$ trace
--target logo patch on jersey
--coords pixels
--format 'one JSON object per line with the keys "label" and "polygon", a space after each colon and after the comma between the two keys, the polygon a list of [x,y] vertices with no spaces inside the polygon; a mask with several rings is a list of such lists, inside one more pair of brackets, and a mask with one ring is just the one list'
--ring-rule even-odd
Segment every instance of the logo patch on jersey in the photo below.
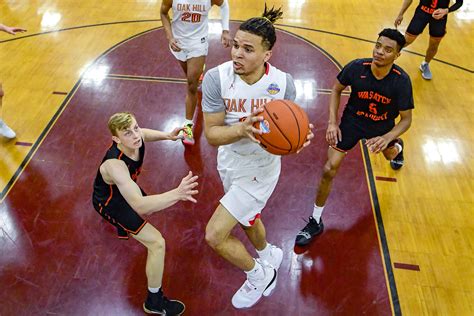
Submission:
{"label": "logo patch on jersey", "polygon": [[266,120],[264,120],[259,122],[259,129],[262,130],[263,134],[265,134],[270,133],[270,129],[269,122]]}
{"label": "logo patch on jersey", "polygon": [[272,95],[274,95],[281,91],[280,90],[279,86],[275,83],[271,83],[268,87],[266,91]]}

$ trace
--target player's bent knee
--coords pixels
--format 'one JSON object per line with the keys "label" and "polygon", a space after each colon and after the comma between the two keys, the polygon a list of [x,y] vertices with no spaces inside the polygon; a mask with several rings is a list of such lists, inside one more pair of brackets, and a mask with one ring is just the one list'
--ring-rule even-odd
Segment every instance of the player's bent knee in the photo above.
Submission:
{"label": "player's bent knee", "polygon": [[334,165],[329,162],[328,162],[324,165],[323,170],[323,178],[330,179],[334,178],[337,172],[337,168]]}
{"label": "player's bent knee", "polygon": [[206,226],[205,239],[206,241],[209,246],[214,249],[218,249],[221,244],[222,244],[224,240],[218,230],[208,226],[207,228]]}
{"label": "player's bent knee", "polygon": [[152,240],[146,243],[146,247],[150,250],[155,252],[164,251],[165,251],[166,245],[165,239],[160,235],[156,235]]}
{"label": "player's bent knee", "polygon": [[191,93],[196,94],[198,90],[198,80],[194,81],[196,80],[188,80],[188,91]]}
{"label": "player's bent knee", "polygon": [[432,49],[438,49],[439,46],[442,38],[430,38],[429,44],[429,48]]}

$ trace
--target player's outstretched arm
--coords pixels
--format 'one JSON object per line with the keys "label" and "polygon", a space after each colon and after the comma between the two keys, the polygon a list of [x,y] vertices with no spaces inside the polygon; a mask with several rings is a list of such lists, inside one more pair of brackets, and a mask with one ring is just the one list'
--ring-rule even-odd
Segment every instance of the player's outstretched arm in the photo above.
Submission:
{"label": "player's outstretched arm", "polygon": [[175,141],[184,137],[178,133],[184,128],[176,128],[172,130],[174,131],[168,132],[164,132],[145,128],[141,128],[143,139],[146,142],[150,142],[164,140],[170,140]]}
{"label": "player's outstretched arm", "polygon": [[18,27],[10,27],[3,24],[0,24],[0,30],[10,34],[12,35],[16,35],[16,33],[20,33],[25,32],[28,30]]}
{"label": "player's outstretched arm", "polygon": [[404,0],[402,6],[396,19],[394,23],[395,28],[396,28],[400,25],[403,20],[403,16],[406,11],[411,4],[413,0]]}
{"label": "player's outstretched arm", "polygon": [[205,135],[210,145],[217,146],[224,145],[233,143],[243,138],[248,138],[255,142],[259,142],[254,135],[257,134],[262,134],[261,130],[254,127],[253,124],[258,121],[262,121],[263,117],[258,115],[263,112],[263,109],[258,109],[252,113],[242,122],[229,126],[224,125],[225,112],[211,113],[204,113],[205,131]]}
{"label": "player's outstretched arm", "polygon": [[108,180],[117,186],[120,192],[130,206],[139,214],[150,214],[161,210],[173,205],[179,201],[187,201],[196,202],[193,196],[199,192],[195,189],[198,184],[196,181],[199,176],[194,176],[190,171],[187,176],[183,178],[179,186],[174,189],[164,193],[147,196],[143,196],[139,187],[131,178],[128,169],[123,161],[115,159],[105,161],[99,170],[106,181]]}

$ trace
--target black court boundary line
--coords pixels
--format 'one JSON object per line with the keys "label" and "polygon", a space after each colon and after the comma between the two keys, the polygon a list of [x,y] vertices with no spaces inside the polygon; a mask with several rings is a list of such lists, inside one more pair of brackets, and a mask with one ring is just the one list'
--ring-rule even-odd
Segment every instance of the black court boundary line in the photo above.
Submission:
{"label": "black court boundary line", "polygon": [[368,151],[367,146],[362,145],[364,159],[367,172],[367,176],[369,183],[370,189],[372,193],[372,198],[376,220],[379,232],[384,258],[385,265],[390,287],[390,291],[392,298],[393,306],[395,315],[400,316],[402,315],[397,289],[395,281],[389,249],[386,236],[379,202],[372,168]]}
{"label": "black court boundary line", "polygon": [[50,34],[52,33],[56,33],[73,30],[80,29],[95,27],[100,26],[116,25],[121,24],[138,23],[155,22],[159,22],[162,20],[160,19],[150,19],[146,20],[138,20],[118,21],[101,23],[86,25],[72,27],[56,30],[48,31],[37,33],[30,34],[5,40],[0,41],[0,44],[3,43],[14,41],[37,36]]}
{"label": "black court boundary line", "polygon": [[6,198],[7,194],[21,174],[34,155],[39,146],[52,128],[55,122],[66,108],[70,100],[75,93],[82,82],[84,76],[88,71],[92,67],[96,65],[103,57],[116,48],[128,41],[135,38],[152,31],[159,29],[163,27],[152,28],[152,29],[141,32],[119,42],[108,49],[97,57],[90,65],[81,75],[79,79],[65,98],[60,106],[41,133],[37,140],[36,140],[23,160],[3,190],[0,194],[0,204]]}
{"label": "black court boundary line", "polygon": [[[137,20],[119,21],[102,23],[79,26],[37,33],[22,36],[0,41],[0,44],[21,39],[54,33],[78,29],[119,24],[137,23],[156,22],[160,22],[162,19],[148,19],[146,20]],[[334,32],[300,26],[296,26],[285,24],[280,24],[276,23],[275,26],[279,26],[310,31],[342,37],[359,41],[375,44],[375,41]],[[437,58],[433,58],[433,60],[446,65],[465,71],[469,73],[474,73],[474,70],[469,69]],[[402,50],[405,52],[422,57],[426,57],[423,54],[412,51],[405,49]],[[232,20],[231,18],[230,22],[244,22],[241,20]],[[215,19],[210,19],[211,21],[215,21]]]}
{"label": "black court boundary line", "polygon": [[106,78],[111,79],[133,80],[140,81],[151,81],[160,83],[179,83],[183,84],[188,82],[185,78],[179,79],[181,78],[169,78],[163,77],[141,76],[125,75],[117,74],[110,74],[106,76]]}
{"label": "black court boundary line", "polygon": [[[283,24],[275,24],[275,26],[280,26],[294,28],[299,29],[316,32],[343,37],[360,41],[370,43],[375,45],[376,41],[370,40],[338,33],[323,30],[304,27],[299,26],[295,26]],[[445,61],[435,58],[433,58],[433,60],[452,67],[471,73],[474,73],[474,71],[464,67]],[[401,51],[422,57],[425,57],[425,55],[410,50],[404,49]]]}
{"label": "black court boundary line", "polygon": [[[65,110],[69,101],[76,91],[81,83],[85,74],[92,67],[106,55],[117,47],[130,40],[152,31],[159,30],[163,26],[144,31],[134,35],[116,44],[97,57],[94,61],[81,75],[78,81],[74,86],[36,141],[19,167],[4,189],[0,194],[0,203],[5,197],[8,192],[32,157],[38,147],[52,127],[54,123],[59,117],[61,113]],[[364,145],[363,150],[370,188],[372,192],[372,196],[380,238],[381,240],[384,259],[390,287],[390,293],[395,315],[401,315],[400,305],[393,272],[391,264],[390,255],[387,242],[379,205],[375,184],[374,177],[367,149]],[[323,52],[341,69],[343,68],[336,59],[319,46],[308,40],[298,35],[285,30],[278,29],[281,31],[298,38]]]}

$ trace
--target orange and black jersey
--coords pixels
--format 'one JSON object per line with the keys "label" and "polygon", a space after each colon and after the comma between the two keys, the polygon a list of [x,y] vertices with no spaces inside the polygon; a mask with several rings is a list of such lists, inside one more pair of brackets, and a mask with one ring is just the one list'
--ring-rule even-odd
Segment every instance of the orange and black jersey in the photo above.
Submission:
{"label": "orange and black jersey", "polygon": [[450,13],[451,12],[455,11],[458,9],[462,6],[463,2],[463,0],[456,0],[454,4],[450,7],[449,6],[450,0],[420,0],[420,2],[417,8],[417,10],[419,10],[424,12],[430,15],[436,10],[442,8],[440,9],[444,9],[448,8]]}
{"label": "orange and black jersey", "polygon": [[409,110],[414,108],[414,104],[411,81],[407,73],[397,65],[393,65],[391,71],[383,79],[379,80],[372,74],[371,67],[372,58],[355,59],[344,67],[337,77],[340,83],[345,86],[351,86],[351,92],[349,100],[345,108],[344,113],[352,116],[363,122],[366,122],[372,126],[383,124],[394,125],[394,121],[401,111]]}
{"label": "orange and black jersey", "polygon": [[[101,165],[107,160],[112,159],[116,159],[124,161],[128,168],[132,180],[136,182],[137,178],[141,171],[142,166],[145,152],[145,145],[142,140],[142,145],[139,149],[139,160],[135,161],[127,156],[117,147],[117,143],[113,142],[113,143],[108,150],[105,155],[101,163]],[[116,185],[109,185],[104,181],[99,169],[96,176],[94,183],[93,199],[93,203],[96,207],[100,204],[102,206],[107,206],[112,198],[115,196],[121,195]]]}

